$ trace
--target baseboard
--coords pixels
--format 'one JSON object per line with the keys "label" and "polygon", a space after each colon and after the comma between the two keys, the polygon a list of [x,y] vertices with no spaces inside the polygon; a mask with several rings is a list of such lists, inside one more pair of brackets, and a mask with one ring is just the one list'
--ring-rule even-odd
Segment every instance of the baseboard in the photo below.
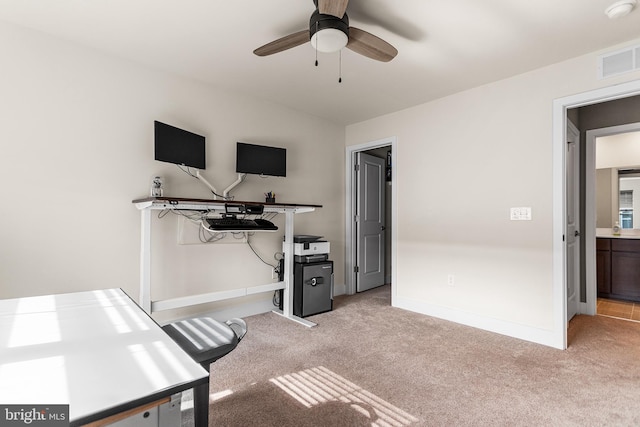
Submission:
{"label": "baseboard", "polygon": [[562,335],[554,331],[545,330],[466,312],[416,301],[399,297],[395,297],[393,304],[395,307],[442,319],[472,327],[540,344],[559,349],[564,349],[564,339]]}
{"label": "baseboard", "polygon": [[596,309],[595,311],[592,309],[593,305],[590,305],[586,303],[580,302],[579,305],[579,311],[577,311],[581,314],[592,315],[596,315]]}

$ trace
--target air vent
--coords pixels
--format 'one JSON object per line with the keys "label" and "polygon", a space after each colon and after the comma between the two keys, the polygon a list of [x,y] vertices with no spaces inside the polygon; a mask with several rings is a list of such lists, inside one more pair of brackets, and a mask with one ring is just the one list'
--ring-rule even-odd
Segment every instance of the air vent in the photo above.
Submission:
{"label": "air vent", "polygon": [[640,46],[633,46],[619,51],[611,52],[599,56],[598,61],[598,73],[600,79],[615,76],[634,71],[640,70]]}

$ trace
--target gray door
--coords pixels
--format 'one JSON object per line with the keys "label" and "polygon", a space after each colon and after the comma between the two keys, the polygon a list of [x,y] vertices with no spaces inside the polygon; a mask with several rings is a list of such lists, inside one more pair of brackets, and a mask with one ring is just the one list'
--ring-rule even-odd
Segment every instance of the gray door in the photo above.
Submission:
{"label": "gray door", "polygon": [[385,194],[384,189],[386,160],[363,153],[357,153],[356,162],[356,186],[357,196],[355,224],[357,237],[356,248],[356,292],[362,292],[383,285],[385,280]]}

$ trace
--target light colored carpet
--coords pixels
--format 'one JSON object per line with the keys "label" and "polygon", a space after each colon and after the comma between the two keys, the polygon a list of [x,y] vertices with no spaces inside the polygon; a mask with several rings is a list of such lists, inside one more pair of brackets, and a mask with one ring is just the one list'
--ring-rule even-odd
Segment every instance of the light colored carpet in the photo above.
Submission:
{"label": "light colored carpet", "polygon": [[384,286],[358,295],[336,297],[333,312],[308,317],[319,325],[310,329],[271,313],[246,318],[249,330],[246,337],[234,351],[211,365],[211,385],[210,426],[216,426],[525,426],[551,425],[564,426],[628,426],[640,424],[640,324],[598,316],[578,316],[570,323],[570,349],[562,351],[390,307],[390,286]]}

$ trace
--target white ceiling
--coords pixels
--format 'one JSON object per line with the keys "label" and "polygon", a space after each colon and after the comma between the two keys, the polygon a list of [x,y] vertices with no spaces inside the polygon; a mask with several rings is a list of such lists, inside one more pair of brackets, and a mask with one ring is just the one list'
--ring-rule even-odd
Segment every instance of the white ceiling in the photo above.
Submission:
{"label": "white ceiling", "polygon": [[0,0],[0,20],[18,24],[174,73],[262,98],[343,124],[350,124],[416,105],[466,89],[640,37],[640,10],[617,21],[608,20],[603,11],[615,0],[351,0],[347,11],[351,25],[375,34],[395,46],[400,54],[389,63],[377,62],[345,49],[342,54],[342,83],[338,83],[340,54],[319,54],[319,67],[314,66],[316,52],[307,44],[267,57],[257,57],[252,53],[255,48],[285,35],[308,28],[308,20],[314,9],[313,0]]}

